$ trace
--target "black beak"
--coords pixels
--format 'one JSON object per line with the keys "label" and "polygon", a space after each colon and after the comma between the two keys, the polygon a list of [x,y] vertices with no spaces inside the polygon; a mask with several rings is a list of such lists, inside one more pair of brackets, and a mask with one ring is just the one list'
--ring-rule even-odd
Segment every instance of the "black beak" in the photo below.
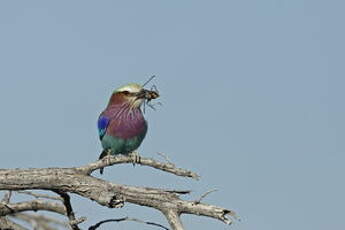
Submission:
{"label": "black beak", "polygon": [[144,89],[141,90],[141,91],[136,94],[136,98],[139,99],[145,99],[148,92],[148,90]]}

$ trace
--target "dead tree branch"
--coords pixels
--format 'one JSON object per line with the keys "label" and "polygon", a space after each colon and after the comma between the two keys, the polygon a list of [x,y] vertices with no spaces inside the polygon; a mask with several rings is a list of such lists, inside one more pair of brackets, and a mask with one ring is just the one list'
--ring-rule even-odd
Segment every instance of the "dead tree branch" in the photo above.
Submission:
{"label": "dead tree branch", "polygon": [[124,217],[125,218],[111,219],[101,221],[94,225],[89,228],[88,230],[95,230],[103,224],[111,222],[116,222],[131,221],[145,224],[154,226],[159,227],[166,230],[170,230],[168,228],[162,225],[156,223],[143,221],[136,218]]}
{"label": "dead tree branch", "polygon": [[[211,217],[219,220],[227,224],[232,224],[232,218],[236,218],[235,212],[227,209],[199,202],[183,200],[179,198],[179,193],[172,192],[168,190],[144,187],[138,187],[112,183],[89,175],[97,169],[111,165],[123,163],[133,163],[133,159],[129,156],[120,156],[118,157],[109,157],[81,167],[72,168],[12,169],[0,169],[0,190],[10,190],[14,191],[23,190],[48,190],[57,192],[61,194],[71,193],[76,194],[94,201],[103,206],[114,208],[122,207],[126,202],[142,206],[150,207],[160,211],[164,214],[173,230],[183,230],[183,226],[180,217],[181,214],[190,214]],[[73,217],[68,212],[66,204],[66,197],[64,197],[65,205],[59,204],[43,205],[41,200],[36,200],[28,202],[4,205],[0,206],[0,216],[11,214],[26,210],[43,210],[52,211],[69,216],[73,221]],[[163,163],[147,158],[141,158],[141,161],[135,163],[148,166],[180,176],[198,178],[197,174],[185,169],[177,168],[172,164],[168,163]]]}
{"label": "dead tree branch", "polygon": [[10,203],[6,204],[0,203],[0,216],[4,216],[13,214],[26,211],[38,211],[38,210],[54,212],[62,215],[66,215],[66,210],[64,206],[58,203],[50,202],[48,202],[43,200],[35,199],[37,200],[25,201],[27,202]]}
{"label": "dead tree branch", "polygon": [[181,221],[180,214],[179,212],[178,214],[178,210],[171,209],[169,210],[164,210],[163,213],[167,219],[169,223],[172,228],[172,229],[177,230],[183,230],[184,228]]}
{"label": "dead tree branch", "polygon": [[0,229],[3,230],[28,230],[28,229],[12,221],[5,217],[0,217]]}
{"label": "dead tree branch", "polygon": [[194,202],[197,204],[198,204],[207,196],[211,193],[218,191],[216,190],[218,189],[214,189],[209,191],[208,191],[202,195],[201,195],[199,199]]}
{"label": "dead tree branch", "polygon": [[53,228],[50,226],[54,225],[55,226],[59,226],[64,228],[69,229],[70,227],[69,223],[57,220],[56,218],[49,217],[44,215],[40,215],[27,213],[18,213],[10,216],[13,217],[13,218],[22,220],[29,223],[33,221],[39,225],[43,225],[43,228],[46,229]]}
{"label": "dead tree branch", "polygon": [[33,215],[18,213],[18,214],[13,215],[14,218],[18,220],[20,220],[26,222],[32,226],[32,229],[42,230],[58,230],[58,228],[52,227],[51,223],[47,221],[44,219],[37,218]]}
{"label": "dead tree branch", "polygon": [[28,191],[17,191],[18,194],[23,194],[27,195],[32,196],[38,199],[39,198],[49,199],[54,200],[62,201],[64,200],[60,197],[47,195],[45,194],[41,194]]}
{"label": "dead tree branch", "polygon": [[76,218],[74,213],[73,210],[70,200],[70,196],[65,192],[60,191],[58,190],[54,190],[54,192],[55,192],[61,196],[64,205],[66,210],[66,214],[70,222],[70,227],[71,225],[72,230],[80,230],[79,226],[78,228],[79,221],[76,221]]}
{"label": "dead tree branch", "polygon": [[139,165],[152,167],[166,172],[174,174],[178,176],[186,177],[190,177],[194,179],[199,179],[200,176],[193,172],[185,169],[179,168],[178,168],[173,164],[169,162],[167,163],[163,163],[155,160],[151,158],[147,158],[141,157],[139,162],[137,162],[135,157],[128,155],[130,156],[119,155],[115,156],[109,155],[100,160],[78,168],[76,169],[81,171],[85,174],[89,175],[94,171],[98,169],[113,165],[120,164],[129,163],[134,164],[132,163],[139,164]]}

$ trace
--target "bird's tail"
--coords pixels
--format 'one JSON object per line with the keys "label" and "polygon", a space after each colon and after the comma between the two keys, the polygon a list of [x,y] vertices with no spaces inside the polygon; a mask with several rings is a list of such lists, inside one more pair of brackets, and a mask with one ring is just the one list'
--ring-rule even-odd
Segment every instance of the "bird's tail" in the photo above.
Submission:
{"label": "bird's tail", "polygon": [[[99,160],[103,159],[104,157],[108,155],[108,151],[107,150],[103,150],[100,155],[99,158]],[[100,174],[103,174],[104,168],[100,168]]]}

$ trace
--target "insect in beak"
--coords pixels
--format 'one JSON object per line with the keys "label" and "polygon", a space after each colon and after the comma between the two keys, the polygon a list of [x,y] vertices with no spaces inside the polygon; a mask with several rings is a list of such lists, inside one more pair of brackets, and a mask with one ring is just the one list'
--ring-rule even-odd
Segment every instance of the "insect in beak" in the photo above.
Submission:
{"label": "insect in beak", "polygon": [[137,99],[144,99],[148,101],[150,101],[159,97],[159,93],[157,91],[153,91],[145,89],[142,89],[141,91],[136,94]]}
{"label": "insect in beak", "polygon": [[[143,100],[144,99],[143,108],[144,114],[146,109],[146,105],[153,109],[154,110],[156,110],[153,104],[149,103],[154,99],[156,99],[161,96],[160,95],[156,86],[154,84],[151,88],[151,90],[148,90],[143,88],[139,93],[139,98],[140,96]],[[151,76],[142,86],[143,87],[146,85],[156,77],[155,75]],[[159,102],[155,104],[161,105],[163,105]]]}

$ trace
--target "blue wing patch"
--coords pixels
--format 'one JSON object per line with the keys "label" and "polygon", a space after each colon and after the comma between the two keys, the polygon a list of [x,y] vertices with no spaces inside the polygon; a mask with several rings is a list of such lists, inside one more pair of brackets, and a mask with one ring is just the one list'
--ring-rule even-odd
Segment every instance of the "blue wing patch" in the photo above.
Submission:
{"label": "blue wing patch", "polygon": [[102,140],[102,139],[106,132],[106,130],[109,124],[110,119],[105,116],[103,116],[101,115],[98,120],[98,126],[99,136],[101,140]]}

